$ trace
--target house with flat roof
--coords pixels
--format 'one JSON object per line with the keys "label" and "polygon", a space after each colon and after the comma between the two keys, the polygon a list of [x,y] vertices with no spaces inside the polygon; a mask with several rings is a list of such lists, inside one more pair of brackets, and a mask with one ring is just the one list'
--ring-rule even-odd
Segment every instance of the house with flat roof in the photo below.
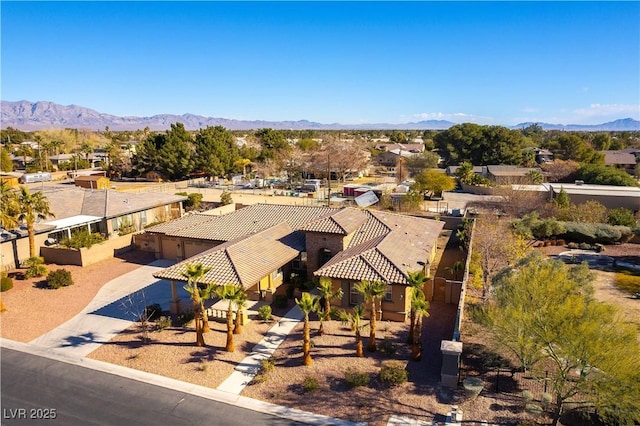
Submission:
{"label": "house with flat roof", "polygon": [[640,211],[640,187],[636,187],[605,185],[598,185],[574,183],[546,183],[555,198],[561,190],[565,191],[571,203],[576,204],[581,204],[590,200],[595,200],[599,202],[609,209],[619,208],[623,207],[636,212]]}
{"label": "house with flat roof", "polygon": [[363,279],[384,281],[389,286],[382,304],[383,318],[401,321],[407,320],[410,309],[410,290],[408,284],[408,272],[422,270],[429,274],[429,265],[435,259],[437,247],[436,242],[445,222],[386,212],[348,208],[255,204],[221,216],[191,215],[175,221],[150,228],[144,233],[151,236],[149,245],[153,245],[157,256],[177,258],[180,262],[153,275],[171,281],[173,298],[172,309],[178,312],[181,303],[177,296],[177,283],[186,281],[183,275],[188,264],[200,263],[211,268],[202,279],[202,283],[233,284],[241,285],[247,292],[250,299],[271,301],[273,296],[293,273],[312,279],[322,277],[330,278],[335,290],[343,289],[344,297],[333,305],[348,308],[360,302],[354,290],[354,284]]}

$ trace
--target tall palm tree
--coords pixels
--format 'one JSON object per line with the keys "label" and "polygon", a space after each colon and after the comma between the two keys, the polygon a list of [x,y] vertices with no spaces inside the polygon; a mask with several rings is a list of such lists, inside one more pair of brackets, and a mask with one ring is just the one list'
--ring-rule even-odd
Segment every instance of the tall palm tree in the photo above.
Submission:
{"label": "tall palm tree", "polygon": [[24,221],[27,225],[29,244],[29,249],[30,257],[35,257],[35,237],[34,224],[39,219],[45,219],[50,216],[55,218],[55,216],[50,210],[49,202],[46,197],[42,192],[38,192],[30,193],[29,189],[25,186],[21,186],[20,191],[17,196],[17,201],[21,212],[18,217],[18,221]]}
{"label": "tall palm tree", "polygon": [[312,364],[312,359],[310,353],[310,338],[309,315],[312,312],[317,311],[319,304],[319,296],[313,296],[307,292],[303,292],[300,300],[294,299],[297,305],[304,314],[303,345],[303,352],[304,356],[303,361],[304,365],[308,366]]}
{"label": "tall palm tree", "polygon": [[339,312],[340,320],[351,327],[351,330],[355,332],[356,346],[356,353],[357,357],[364,357],[363,348],[361,334],[361,330],[367,327],[369,324],[363,323],[364,319],[365,309],[364,305],[360,304],[355,306],[352,313],[347,313],[345,310]]}
{"label": "tall palm tree", "polygon": [[407,340],[408,345],[413,343],[413,334],[416,322],[416,313],[414,309],[413,303],[413,299],[421,294],[424,299],[423,286],[427,279],[426,276],[422,270],[412,272],[410,271],[407,272],[408,276],[407,279],[410,289],[410,298],[411,302],[410,317],[410,325]]}
{"label": "tall palm tree", "polygon": [[375,333],[376,335],[377,315],[377,301],[382,298],[386,292],[387,284],[379,281],[373,281],[363,280],[358,283],[355,286],[356,291],[363,295],[365,302],[369,301],[370,317],[370,334],[368,346],[368,351],[373,352],[377,350],[376,340]]}
{"label": "tall palm tree", "polygon": [[234,352],[235,348],[233,338],[233,306],[240,297],[243,292],[244,294],[244,289],[241,287],[232,283],[230,283],[216,287],[216,294],[219,298],[228,302],[227,319],[227,336],[225,350],[228,352]]}
{"label": "tall palm tree", "polygon": [[0,182],[0,226],[5,229],[11,229],[15,227],[18,222],[17,218],[20,213],[19,205],[17,200],[16,193],[6,181],[2,180]]}
{"label": "tall palm tree", "polygon": [[326,277],[321,277],[317,286],[318,292],[321,298],[324,299],[324,305],[323,310],[328,314],[327,321],[331,321],[331,300],[337,300],[342,299],[344,293],[341,288],[337,291],[334,292],[333,288],[333,284],[330,278]]}
{"label": "tall palm tree", "polygon": [[428,301],[424,297],[416,296],[412,302],[412,309],[415,313],[416,319],[416,323],[413,331],[412,352],[411,358],[416,361],[420,361],[422,356],[422,344],[421,340],[422,330],[422,319],[429,316],[428,310],[430,306]]}
{"label": "tall palm tree", "polygon": [[236,316],[234,329],[233,334],[242,334],[242,322],[243,310],[247,305],[248,296],[246,292],[242,291],[238,296],[234,303],[235,303],[236,307]]}
{"label": "tall palm tree", "polygon": [[31,147],[29,145],[23,144],[25,145],[20,145],[20,147],[16,150],[16,154],[21,156],[23,157],[23,161],[24,167],[26,170],[27,162],[27,156],[29,156],[33,155],[33,151]]}
{"label": "tall palm tree", "polygon": [[187,284],[184,288],[191,296],[194,315],[194,319],[196,332],[196,346],[205,346],[204,337],[204,332],[209,331],[208,320],[204,308],[203,295],[206,299],[210,297],[215,285],[212,283],[208,284],[204,289],[200,288],[198,281],[212,268],[206,268],[201,264],[187,264],[185,270],[182,274],[187,280]]}

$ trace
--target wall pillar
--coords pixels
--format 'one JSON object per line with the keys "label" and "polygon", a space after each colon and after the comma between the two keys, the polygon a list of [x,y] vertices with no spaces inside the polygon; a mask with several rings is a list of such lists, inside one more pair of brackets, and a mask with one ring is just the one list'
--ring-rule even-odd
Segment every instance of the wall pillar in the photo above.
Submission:
{"label": "wall pillar", "polygon": [[455,388],[458,386],[459,374],[459,368],[460,356],[462,352],[462,342],[442,340],[441,345],[441,350],[443,357],[441,372],[441,384],[446,387],[451,388]]}
{"label": "wall pillar", "polygon": [[181,299],[178,297],[177,290],[176,280],[171,280],[171,291],[172,297],[170,303],[170,313],[174,315],[180,314],[181,312]]}

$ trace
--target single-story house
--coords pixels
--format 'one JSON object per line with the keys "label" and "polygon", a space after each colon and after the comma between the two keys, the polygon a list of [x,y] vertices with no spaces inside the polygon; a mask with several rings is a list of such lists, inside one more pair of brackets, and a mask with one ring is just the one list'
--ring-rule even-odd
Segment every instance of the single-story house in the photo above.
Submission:
{"label": "single-story house", "polygon": [[631,175],[634,175],[636,165],[639,161],[633,151],[611,150],[604,151],[600,151],[604,154],[604,161],[606,166],[610,166],[623,169],[624,170]]}
{"label": "single-story house", "polygon": [[558,183],[547,183],[554,198],[559,194],[561,190],[565,191],[571,203],[576,204],[581,204],[590,200],[594,200],[599,202],[609,209],[619,208],[623,207],[635,212],[640,211],[640,187],[582,184]]}
{"label": "single-story house", "polygon": [[[232,282],[243,286],[252,300],[270,300],[286,278],[293,272],[311,279],[315,277],[326,277],[331,279],[335,288],[344,288],[343,300],[333,303],[347,309],[359,301],[353,291],[353,284],[363,279],[384,281],[389,285],[382,306],[383,318],[401,321],[408,319],[410,304],[407,279],[409,271],[422,270],[429,274],[429,266],[436,256],[436,242],[445,222],[385,212],[343,208],[255,204],[222,216],[194,215],[148,229],[145,234],[155,234],[156,254],[176,255],[180,262],[155,274],[156,278],[171,280],[173,298],[172,309],[176,310],[181,306],[177,295],[177,282],[187,281],[182,274],[188,264],[200,263],[211,268],[201,281],[222,284]],[[184,255],[195,251],[199,241],[202,252],[189,256]],[[165,243],[173,246],[165,251]]]}
{"label": "single-story house", "polygon": [[94,189],[105,190],[110,188],[110,180],[106,176],[100,175],[82,175],[76,177],[74,181],[75,185],[79,187],[90,189]]}

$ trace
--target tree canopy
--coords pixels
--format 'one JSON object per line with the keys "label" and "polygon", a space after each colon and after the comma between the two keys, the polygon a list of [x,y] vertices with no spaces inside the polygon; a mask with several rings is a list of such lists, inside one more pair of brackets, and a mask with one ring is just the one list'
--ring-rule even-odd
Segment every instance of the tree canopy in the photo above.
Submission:
{"label": "tree canopy", "polygon": [[640,350],[635,329],[624,321],[615,308],[592,299],[591,277],[587,265],[569,267],[560,261],[546,259],[539,252],[534,252],[509,269],[502,271],[494,280],[495,293],[489,312],[490,323],[498,341],[513,352],[525,368],[535,376],[544,377],[544,370],[551,369],[549,376],[550,389],[556,400],[555,421],[559,419],[568,401],[573,401],[578,410],[593,409],[604,420],[617,424],[631,424],[640,421],[640,388],[637,384],[640,377]]}

